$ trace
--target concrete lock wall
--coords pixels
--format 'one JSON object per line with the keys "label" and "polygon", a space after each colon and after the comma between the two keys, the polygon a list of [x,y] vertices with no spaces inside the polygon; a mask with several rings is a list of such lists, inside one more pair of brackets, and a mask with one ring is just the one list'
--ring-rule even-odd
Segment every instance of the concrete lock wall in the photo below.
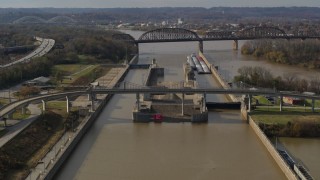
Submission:
{"label": "concrete lock wall", "polygon": [[[219,74],[217,69],[211,64],[209,62],[202,52],[199,52],[199,56],[202,57],[205,62],[210,69],[212,73],[212,76],[216,79],[217,79],[220,85],[225,89],[231,89],[231,88]],[[239,102],[239,101],[234,95],[230,94],[227,95],[227,96],[231,101],[235,102]]]}
{"label": "concrete lock wall", "polygon": [[139,59],[139,55],[138,54],[136,55],[130,60],[129,64],[137,64]]}
{"label": "concrete lock wall", "polygon": [[[44,179],[48,180],[52,179],[69,156],[80,141],[81,139],[99,116],[103,109],[109,101],[112,98],[113,94],[108,94],[105,99],[102,100],[101,104],[97,107],[96,111],[92,113],[90,117],[88,117],[88,118],[84,124],[80,125],[79,129],[76,133],[74,138],[70,143],[70,144],[66,146],[64,151],[56,157],[57,159],[52,166],[47,169],[48,171]],[[127,67],[121,71],[118,75],[111,83],[113,86],[124,79],[129,70],[129,66],[125,66]]]}
{"label": "concrete lock wall", "polygon": [[294,173],[287,164],[282,158],[276,149],[273,145],[269,140],[268,138],[259,127],[253,120],[249,115],[248,120],[251,127],[264,145],[267,149],[270,154],[273,158],[284,173],[287,178],[291,180],[296,180],[298,179],[295,175]]}
{"label": "concrete lock wall", "polygon": [[191,118],[191,122],[196,123],[204,122],[208,122],[208,111],[205,112],[197,114],[193,114]]}
{"label": "concrete lock wall", "polygon": [[[248,113],[245,106],[242,106],[241,111],[241,115],[244,120],[247,120],[250,126],[267,149],[270,154],[288,179],[292,180],[296,180],[297,178],[294,173],[282,158],[278,152],[272,144],[267,137],[253,120],[248,114]],[[215,79],[217,79],[221,86],[225,89],[230,89],[230,87],[219,74],[217,70],[213,65],[209,63],[207,59],[203,54],[203,53],[199,52],[199,56],[201,56],[210,68],[212,75]],[[233,95],[228,94],[230,95],[227,96],[234,102],[238,102],[239,100]]]}

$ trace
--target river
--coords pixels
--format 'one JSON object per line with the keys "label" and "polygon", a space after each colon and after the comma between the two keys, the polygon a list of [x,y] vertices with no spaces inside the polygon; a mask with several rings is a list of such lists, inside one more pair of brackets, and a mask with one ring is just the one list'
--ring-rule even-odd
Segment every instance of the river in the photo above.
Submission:
{"label": "river", "polygon": [[[136,124],[132,123],[131,114],[135,99],[135,95],[115,95],[111,100],[95,123],[80,143],[57,175],[55,179],[135,179],[139,180],[148,179],[275,179],[285,179],[284,175],[252,130],[245,122],[241,120],[239,111],[225,111],[209,112],[209,123],[196,125],[188,123]],[[186,61],[186,55],[197,51],[197,42],[187,43],[172,43],[144,44],[140,45],[140,63],[149,62],[154,58],[160,66],[166,67],[164,80],[175,81],[183,80],[182,63]],[[232,41],[215,43],[205,43],[205,53],[209,56],[211,61],[220,66],[223,73],[231,79],[236,70],[242,63],[245,65],[252,64],[253,60],[247,59],[231,49]],[[131,70],[125,80],[141,85],[147,72],[143,70]],[[209,75],[201,75],[196,77],[200,84],[210,87],[218,86]],[[223,95],[211,95],[208,100],[223,102],[227,100]],[[129,32],[136,37],[142,32]],[[301,72],[301,76],[307,76],[306,73]],[[270,63],[270,67],[277,66]]]}

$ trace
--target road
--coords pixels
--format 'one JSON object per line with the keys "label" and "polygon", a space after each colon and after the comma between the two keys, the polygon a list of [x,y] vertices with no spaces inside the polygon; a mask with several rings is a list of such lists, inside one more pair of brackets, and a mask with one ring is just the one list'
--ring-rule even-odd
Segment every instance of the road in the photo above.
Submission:
{"label": "road", "polygon": [[2,65],[0,65],[0,69],[1,68],[9,67],[15,64],[26,62],[30,61],[31,59],[36,57],[40,57],[44,55],[50,51],[54,45],[55,44],[55,40],[51,39],[38,38],[36,39],[41,41],[41,42],[40,46],[32,52],[27,55],[24,57],[18,60],[8,64]]}
{"label": "road", "polygon": [[[29,109],[31,115],[30,116],[30,117],[24,120],[22,120],[18,123],[10,127],[7,127],[6,130],[8,131],[2,138],[1,136],[0,143],[0,148],[9,141],[13,138],[23,130],[30,124],[35,120],[37,119],[37,118],[41,113],[41,111],[39,107],[35,104],[29,104],[27,108]],[[7,120],[8,122],[11,120]]]}

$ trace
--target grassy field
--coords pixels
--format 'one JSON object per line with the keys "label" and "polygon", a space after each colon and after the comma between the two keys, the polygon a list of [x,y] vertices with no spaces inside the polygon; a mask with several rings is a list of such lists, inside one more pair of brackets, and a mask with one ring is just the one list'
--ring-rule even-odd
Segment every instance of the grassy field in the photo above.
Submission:
{"label": "grassy field", "polygon": [[[275,105],[277,106],[256,106],[256,109],[251,113],[256,114],[262,114],[272,112],[270,113],[276,112],[280,112],[280,108],[279,105]],[[293,113],[297,112],[300,113],[304,113],[304,112],[308,113],[312,113],[311,107],[305,107],[305,108],[302,106],[297,106],[293,107],[289,106],[290,107],[283,106],[282,111],[282,113],[287,113],[285,112]],[[315,114],[318,111],[320,110],[315,110]]]}
{"label": "grassy field", "polygon": [[[308,99],[306,99],[306,104],[307,106],[311,106],[312,104],[312,100]],[[315,100],[315,107],[320,107],[320,100]]]}
{"label": "grassy field", "polygon": [[269,100],[263,96],[253,96],[253,98],[259,101],[259,104],[266,105],[271,104]]}
{"label": "grassy field", "polygon": [[256,122],[260,122],[268,124],[286,124],[289,122],[305,121],[306,122],[315,122],[320,124],[320,115],[307,114],[303,113],[295,113],[291,114],[262,114],[256,115],[258,114],[253,114],[252,117]]}
{"label": "grassy field", "polygon": [[67,106],[66,101],[50,101],[46,103],[46,107],[48,111],[49,110],[54,111],[54,112],[59,114],[64,117],[68,116],[67,115]]}
{"label": "grassy field", "polygon": [[280,113],[279,108],[279,106],[273,106],[267,107],[265,106],[261,107],[257,106],[255,110],[250,113],[252,117],[256,122],[260,122],[268,124],[286,124],[289,122],[303,121],[306,122],[315,122],[320,123],[320,113],[316,112],[312,114],[311,109],[310,107],[305,108],[297,107],[291,108],[293,107],[284,107]]}
{"label": "grassy field", "polygon": [[77,72],[82,70],[90,66],[90,65],[73,64],[72,64],[68,65],[55,65],[53,68],[54,72],[58,71],[62,71],[65,75],[70,75]]}
{"label": "grassy field", "polygon": [[25,114],[22,114],[22,110],[20,109],[16,110],[13,114],[13,119],[18,120],[23,120],[29,118],[30,114],[30,111],[28,110],[27,109]]}
{"label": "grassy field", "polygon": [[70,84],[72,83],[80,77],[89,74],[99,66],[100,65],[81,65],[78,64],[74,65],[57,65],[53,67],[54,69],[53,68],[54,75],[56,71],[61,71],[65,78],[62,80],[61,84]]}
{"label": "grassy field", "polygon": [[9,100],[5,98],[0,98],[0,105],[4,105],[9,103]]}

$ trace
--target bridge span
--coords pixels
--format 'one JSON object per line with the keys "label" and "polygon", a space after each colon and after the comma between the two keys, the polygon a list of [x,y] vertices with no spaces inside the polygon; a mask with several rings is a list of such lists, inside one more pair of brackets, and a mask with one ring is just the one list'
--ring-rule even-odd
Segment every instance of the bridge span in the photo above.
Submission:
{"label": "bridge span", "polygon": [[[45,101],[62,98],[67,96],[77,96],[87,94],[94,97],[98,94],[137,94],[137,96],[144,93],[159,94],[173,93],[190,94],[223,94],[246,95],[249,97],[249,112],[251,109],[251,100],[253,95],[268,95],[273,96],[280,97],[281,101],[283,97],[295,97],[308,99],[312,99],[312,111],[314,111],[315,105],[315,100],[320,100],[320,96],[303,94],[284,92],[268,90],[262,90],[240,89],[235,89],[199,88],[195,89],[189,88],[171,88],[151,87],[147,87],[139,86],[135,87],[131,85],[129,86],[123,83],[121,87],[114,88],[102,87],[90,88],[86,90],[76,91],[71,91],[37,96],[22,100],[11,103],[5,106],[0,109],[0,118],[3,118],[3,116],[13,112],[15,109],[24,107],[32,102],[44,100]],[[282,111],[282,103],[280,103],[280,111]],[[91,98],[93,102],[94,98]],[[241,101],[239,98],[239,102]]]}
{"label": "bridge span", "polygon": [[179,28],[162,28],[156,29],[146,32],[140,36],[137,40],[129,34],[114,34],[112,39],[128,42],[137,45],[137,46],[142,43],[151,43],[174,42],[199,41],[199,51],[203,53],[203,41],[211,41],[232,40],[234,41],[233,45],[233,49],[238,50],[238,41],[241,40],[269,39],[284,39],[288,40],[295,39],[299,39],[303,40],[308,39],[316,39],[320,40],[320,32],[315,32],[303,33],[299,32],[291,34],[286,33],[285,31],[277,27],[268,27],[258,26],[246,28],[238,31],[223,31],[223,30],[207,32],[202,36],[199,35],[195,32],[187,29]]}

